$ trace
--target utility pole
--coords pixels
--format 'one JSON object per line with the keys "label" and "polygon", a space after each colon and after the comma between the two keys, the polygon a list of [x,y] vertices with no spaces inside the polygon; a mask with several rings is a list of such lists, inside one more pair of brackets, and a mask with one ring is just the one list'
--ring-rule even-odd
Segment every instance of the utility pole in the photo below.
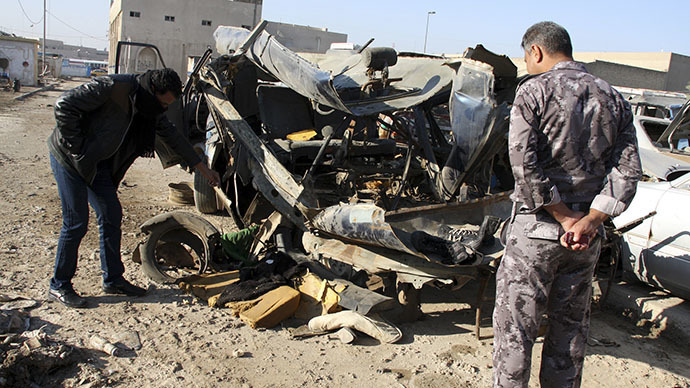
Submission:
{"label": "utility pole", "polygon": [[[45,56],[46,52],[46,47],[45,49],[46,41],[46,0],[43,1],[44,8],[43,11],[44,12],[43,19],[43,29],[42,60],[42,67],[45,68],[46,66]],[[43,73],[43,69],[41,69],[40,72]]]}
{"label": "utility pole", "polygon": [[429,11],[428,13],[427,11],[427,16],[426,29],[424,43],[424,48],[423,52],[426,53],[427,41],[428,34],[429,20],[430,15],[432,15],[436,13],[435,11]]}

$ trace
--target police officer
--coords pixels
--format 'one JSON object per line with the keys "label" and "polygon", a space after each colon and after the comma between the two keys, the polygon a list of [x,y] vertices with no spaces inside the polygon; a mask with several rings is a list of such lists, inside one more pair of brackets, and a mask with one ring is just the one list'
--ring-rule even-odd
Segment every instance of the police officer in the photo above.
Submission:
{"label": "police officer", "polygon": [[527,387],[530,375],[532,350],[543,314],[548,315],[549,325],[544,338],[540,376],[541,387],[580,387],[589,321],[592,275],[600,250],[603,221],[622,212],[632,199],[642,173],[630,107],[616,90],[602,80],[588,73],[582,64],[573,61],[570,37],[564,28],[554,22],[541,22],[530,27],[521,39],[528,73],[534,76],[523,81],[518,88],[511,113],[509,137],[509,156],[515,180],[513,215],[507,225],[506,250],[497,274],[496,302],[493,319],[494,339],[494,387]]}

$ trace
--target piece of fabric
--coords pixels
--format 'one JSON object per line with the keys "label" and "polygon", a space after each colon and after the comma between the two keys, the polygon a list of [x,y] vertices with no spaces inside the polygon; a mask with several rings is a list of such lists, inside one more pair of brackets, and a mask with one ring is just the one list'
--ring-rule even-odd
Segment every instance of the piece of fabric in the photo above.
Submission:
{"label": "piece of fabric", "polygon": [[111,178],[111,173],[107,165],[99,165],[91,187],[86,182],[83,178],[72,173],[62,166],[51,154],[50,161],[61,201],[63,222],[58,241],[53,277],[50,281],[50,289],[72,289],[71,281],[76,271],[79,245],[87,230],[89,214],[88,207],[90,203],[96,213],[100,235],[100,257],[104,285],[109,285],[121,279],[124,272],[120,254],[122,209],[117,194],[117,189]]}
{"label": "piece of fabric", "polygon": [[218,299],[217,304],[219,305],[223,305],[229,302],[244,301],[254,299],[274,289],[287,284],[287,281],[281,275],[274,275],[270,277],[266,277],[255,280],[251,279],[234,283],[226,286]]}
{"label": "piece of fabric", "polygon": [[346,327],[352,328],[368,335],[378,340],[383,343],[394,343],[402,338],[402,333],[400,329],[384,321],[376,315],[366,316],[349,310],[339,312],[320,316],[311,319],[308,324],[309,329],[318,332],[331,331]]}
{"label": "piece of fabric", "polygon": [[541,387],[579,387],[581,378],[588,330],[591,295],[591,281],[595,265],[598,258],[601,238],[597,237],[587,251],[570,251],[559,244],[559,234],[550,232],[549,224],[557,231],[559,227],[554,221],[537,221],[534,214],[518,214],[509,226],[505,253],[498,270],[496,280],[496,299],[493,318],[494,336],[494,349],[493,358],[495,387],[527,387],[531,369],[532,348],[537,337],[542,317],[546,313],[549,318],[549,326],[544,338],[540,377]]}
{"label": "piece of fabric", "polygon": [[259,225],[254,225],[236,232],[228,233],[221,235],[221,246],[224,254],[228,256],[233,260],[241,263],[244,265],[248,265],[252,263],[249,259],[250,250],[256,234],[260,227]]}
{"label": "piece of fabric", "polygon": [[636,137],[629,105],[619,93],[604,81],[586,72],[582,64],[574,62],[560,62],[551,70],[523,81],[518,89],[511,112],[509,138],[509,154],[515,180],[515,189],[511,199],[524,204],[524,210],[536,212],[543,206],[560,202],[570,203],[581,202],[592,203],[595,197],[599,197],[594,205],[607,214],[616,217],[625,207],[616,203],[627,204],[631,201],[641,174],[641,170]]}
{"label": "piece of fabric", "polygon": [[205,274],[197,274],[186,277],[179,282],[179,287],[187,292],[192,294],[198,298],[207,301],[210,307],[214,307],[219,306],[217,302],[220,295],[227,286],[239,281],[239,271],[230,271],[221,273]]}
{"label": "piece of fabric", "polygon": [[260,261],[255,266],[242,268],[240,270],[240,281],[227,286],[219,297],[217,303],[222,306],[230,302],[251,300],[256,298],[271,290],[287,284],[289,279],[304,272],[304,267],[298,264],[287,254],[280,252],[273,252]]}

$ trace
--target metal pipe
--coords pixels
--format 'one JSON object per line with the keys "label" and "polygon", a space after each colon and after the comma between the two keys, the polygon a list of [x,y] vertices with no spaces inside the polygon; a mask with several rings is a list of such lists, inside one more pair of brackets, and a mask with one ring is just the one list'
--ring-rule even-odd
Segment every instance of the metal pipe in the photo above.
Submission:
{"label": "metal pipe", "polygon": [[392,211],[397,209],[398,204],[407,182],[409,172],[414,149],[411,139],[408,143],[408,152],[406,156],[405,167],[402,175],[399,189],[395,196],[390,210]]}
{"label": "metal pipe", "polygon": [[360,54],[373,42],[375,38],[371,38],[358,50],[358,54]]}
{"label": "metal pipe", "polygon": [[321,161],[321,160],[325,154],[326,149],[328,146],[336,131],[330,126],[327,126],[323,128],[322,132],[328,132],[328,133],[318,152],[316,157],[310,167],[302,178],[302,182],[307,181],[311,176],[316,167]]}
{"label": "metal pipe", "polygon": [[424,43],[424,48],[423,52],[426,53],[427,41],[428,33],[429,21],[430,15],[432,15],[436,13],[435,11],[428,11],[427,14],[426,29]]}
{"label": "metal pipe", "polygon": [[233,203],[223,191],[220,187],[214,186],[213,188],[215,192],[218,197],[222,202],[224,206],[229,212],[233,205]]}
{"label": "metal pipe", "polygon": [[41,74],[45,73],[44,72],[43,68],[47,67],[46,66],[45,55],[46,50],[45,46],[46,42],[46,0],[44,0],[43,9],[44,14],[43,17],[43,34],[42,61],[42,68],[40,71]]}

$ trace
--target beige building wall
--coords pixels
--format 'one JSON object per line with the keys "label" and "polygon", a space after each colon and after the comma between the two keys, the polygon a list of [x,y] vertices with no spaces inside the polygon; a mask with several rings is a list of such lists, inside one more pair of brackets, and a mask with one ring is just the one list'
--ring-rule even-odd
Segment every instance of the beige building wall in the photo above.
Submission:
{"label": "beige building wall", "polygon": [[[261,19],[262,0],[214,0],[192,1],[168,0],[112,0],[110,10],[110,44],[109,71],[114,72],[117,41],[122,40],[153,44],[159,48],[166,66],[175,69],[184,80],[188,71],[189,57],[200,57],[209,45],[214,48],[213,33],[218,25],[228,25],[251,28]],[[138,48],[132,47],[122,52],[125,59],[120,61],[126,65],[120,72],[140,72],[160,66],[154,52],[149,48]]]}
{"label": "beige building wall", "polygon": [[661,71],[653,70],[602,61],[596,61],[584,64],[588,72],[595,75],[613,85],[634,88],[639,88],[657,90],[665,90],[665,83],[667,72]]}
{"label": "beige building wall", "polygon": [[666,89],[664,90],[690,92],[690,57],[688,56],[673,53],[671,57],[671,61],[666,78]]}
{"label": "beige building wall", "polygon": [[[594,62],[598,60],[612,63],[616,63],[630,66],[665,72],[669,70],[669,66],[671,59],[672,53],[666,52],[576,52],[572,54],[576,61],[586,63]],[[510,58],[518,68],[518,76],[526,75],[526,68],[523,56]]]}
{"label": "beige building wall", "polygon": [[[690,57],[670,52],[577,52],[572,55],[576,61],[585,63],[589,71],[605,80],[613,85],[671,91],[688,91],[690,86]],[[526,75],[526,69],[524,58],[520,57],[510,58],[518,68],[518,76]]]}
{"label": "beige building wall", "polygon": [[[46,55],[51,54],[56,54],[61,55],[66,58],[81,59],[87,60],[104,61],[108,61],[108,52],[105,50],[101,50],[91,47],[79,46],[66,44],[62,41],[58,40],[46,39],[45,45],[46,49]],[[42,48],[43,39],[39,37],[39,42]]]}
{"label": "beige building wall", "polygon": [[577,52],[573,54],[575,60],[580,62],[587,63],[597,61],[597,60],[653,70],[665,72],[669,70],[669,66],[671,59],[672,53],[668,52]]}

